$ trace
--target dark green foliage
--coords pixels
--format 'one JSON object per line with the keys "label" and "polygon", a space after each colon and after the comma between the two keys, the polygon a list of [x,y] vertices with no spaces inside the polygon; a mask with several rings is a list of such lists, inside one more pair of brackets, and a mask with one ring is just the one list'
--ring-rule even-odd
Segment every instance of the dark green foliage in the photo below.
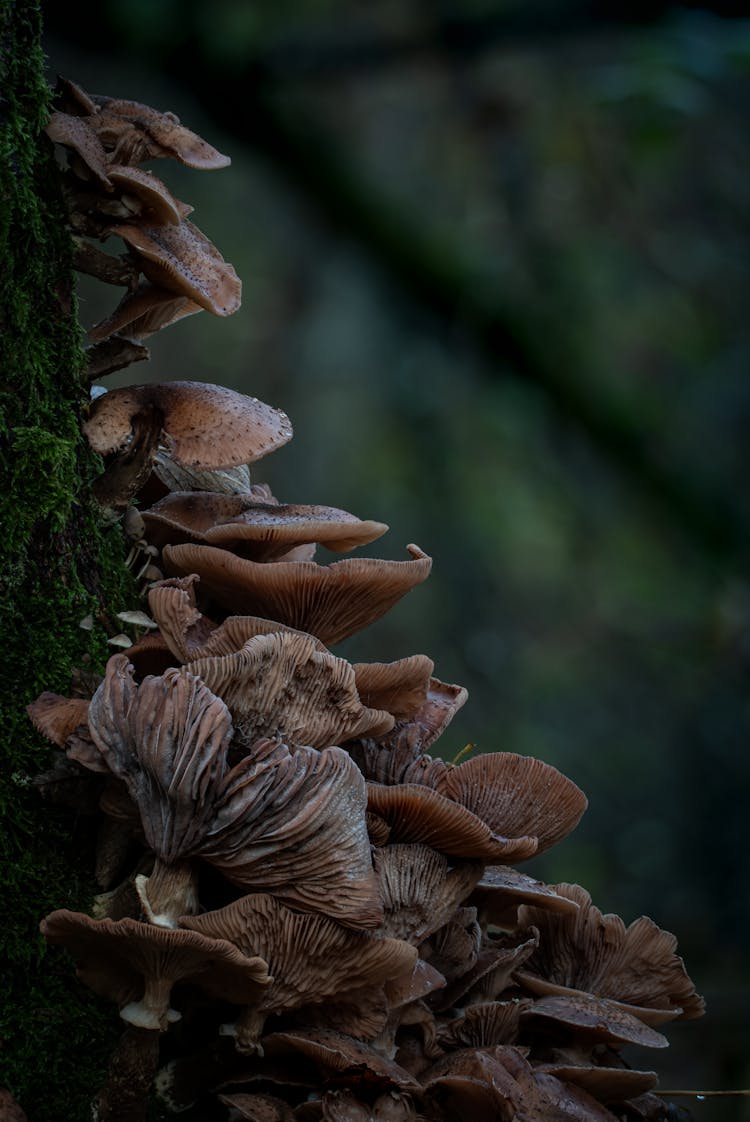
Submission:
{"label": "dark green foliage", "polygon": [[[81,438],[79,421],[86,401],[82,353],[73,290],[71,247],[52,149],[42,132],[50,101],[39,43],[40,19],[36,3],[0,0],[0,243],[3,265],[0,311],[0,529],[4,557],[0,569],[0,632],[3,638],[0,710],[3,744],[0,772],[0,872],[5,920],[1,938],[0,1081],[18,1097],[32,1122],[85,1119],[118,1027],[115,1010],[83,991],[66,956],[46,951],[38,933],[39,918],[56,907],[87,908],[92,894],[93,837],[90,821],[67,809],[43,803],[31,781],[48,764],[48,746],[31,728],[24,707],[44,689],[67,693],[73,668],[101,666],[107,652],[103,621],[134,601],[118,526],[104,527],[87,494],[98,465]],[[96,620],[92,632],[82,630],[78,624],[90,612]]]}

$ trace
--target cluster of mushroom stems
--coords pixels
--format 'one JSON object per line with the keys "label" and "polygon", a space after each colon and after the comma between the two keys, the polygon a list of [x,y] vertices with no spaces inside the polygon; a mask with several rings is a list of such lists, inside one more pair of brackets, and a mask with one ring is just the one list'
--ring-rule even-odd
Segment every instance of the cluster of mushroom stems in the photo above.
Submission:
{"label": "cluster of mushroom stems", "polygon": [[[100,819],[96,874],[102,891],[89,914],[58,910],[41,921],[44,938],[73,955],[81,982],[117,1005],[126,1029],[93,1110],[105,1122],[143,1122],[152,1096],[189,1118],[267,1122],[457,1122],[656,1121],[666,1117],[653,1071],[632,1065],[629,1048],[666,1046],[662,1024],[704,1011],[670,935],[644,916],[629,925],[596,909],[585,889],[573,884],[544,885],[515,867],[561,841],[575,828],[587,805],[583,792],[557,769],[537,759],[500,751],[451,764],[429,753],[467,698],[467,690],[435,678],[433,660],[419,653],[387,663],[350,663],[329,649],[373,623],[430,574],[431,558],[411,544],[406,561],[350,558],[323,565],[314,559],[318,546],[342,553],[378,539],[388,527],[327,506],[283,504],[247,467],[291,439],[286,414],[232,390],[202,383],[174,382],[99,393],[83,426],[92,447],[106,459],[96,492],[103,505],[130,518],[163,579],[149,585],[145,635],[110,659],[92,697],[43,694],[29,707],[33,723],[58,747],[55,768]],[[83,267],[127,289],[115,312],[90,332],[89,368],[94,378],[144,355],[143,338],[200,308],[226,315],[239,304],[239,280],[159,179],[137,165],[167,155],[199,168],[229,162],[171,115],[131,102],[90,95],[63,81],[48,134],[66,149],[71,221]],[[126,257],[114,259],[83,239],[124,238]]]}

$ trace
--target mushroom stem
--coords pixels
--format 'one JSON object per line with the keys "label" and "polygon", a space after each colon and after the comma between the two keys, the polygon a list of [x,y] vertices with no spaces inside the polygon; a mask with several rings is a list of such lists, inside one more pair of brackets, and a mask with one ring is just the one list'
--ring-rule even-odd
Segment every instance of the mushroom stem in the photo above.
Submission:
{"label": "mushroom stem", "polygon": [[165,1031],[170,1023],[181,1019],[181,1013],[171,1009],[169,1004],[174,978],[158,975],[146,975],[143,996],[137,1001],[131,1001],[121,1008],[120,1015],[124,1020],[135,1027],[151,1031]]}
{"label": "mushroom stem", "polygon": [[148,877],[141,874],[135,878],[136,888],[144,911],[149,921],[156,925],[169,928],[177,928],[180,916],[194,914],[198,912],[197,878],[193,865],[188,861],[180,861],[170,864],[163,862],[157,857],[152,874]]}
{"label": "mushroom stem", "polygon": [[260,1040],[265,1024],[267,1013],[253,1006],[245,1006],[242,1010],[232,1028],[231,1034],[235,1039],[235,1049],[242,1054],[263,1056],[264,1052]]}
{"label": "mushroom stem", "polygon": [[147,1096],[157,1069],[159,1056],[159,1031],[136,1027],[128,1027],[123,1034],[111,1058],[106,1081],[92,1105],[92,1114],[95,1122],[145,1122],[148,1106]]}

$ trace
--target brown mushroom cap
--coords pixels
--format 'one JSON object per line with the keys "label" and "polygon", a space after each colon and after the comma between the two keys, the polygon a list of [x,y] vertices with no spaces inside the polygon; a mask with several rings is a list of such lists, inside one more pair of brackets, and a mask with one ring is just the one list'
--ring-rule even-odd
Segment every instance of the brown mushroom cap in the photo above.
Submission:
{"label": "brown mushroom cap", "polygon": [[178,225],[150,225],[123,223],[108,227],[108,233],[123,239],[135,256],[142,272],[153,284],[189,298],[213,314],[221,317],[233,314],[241,305],[241,283],[234,269],[222,256],[210,240],[189,220],[182,218]]}
{"label": "brown mushroom cap", "polygon": [[334,551],[346,551],[375,540],[388,530],[385,524],[361,520],[345,511],[325,506],[305,506],[263,502],[251,495],[231,495],[207,492],[174,492],[159,501],[144,514],[150,540],[160,548],[166,544],[199,543],[217,546],[254,560],[271,561],[301,544],[320,543]]}
{"label": "brown mushroom cap", "polygon": [[[92,125],[106,134],[108,130],[117,133],[112,123],[119,119],[125,126],[129,126],[134,134],[139,134],[140,143],[135,159],[127,162],[139,162],[144,159],[171,157],[194,169],[201,170],[221,169],[230,165],[231,158],[222,154],[202,138],[181,124],[179,118],[172,112],[158,110],[150,106],[133,101],[97,95],[91,95],[98,112],[92,116]],[[120,136],[124,136],[126,131],[124,127],[120,132]]]}
{"label": "brown mushroom cap", "polygon": [[256,1094],[235,1093],[231,1095],[218,1095],[219,1101],[238,1112],[232,1117],[238,1117],[249,1122],[294,1122],[294,1113],[290,1105],[276,1096],[262,1093]]}
{"label": "brown mushroom cap", "polygon": [[529,958],[538,942],[538,933],[532,928],[527,931],[514,934],[497,936],[490,941],[486,941],[471,969],[455,978],[435,999],[433,1007],[439,1010],[446,1010],[454,1007],[485,1003],[499,998],[508,987],[517,969]]}
{"label": "brown mushroom cap", "polygon": [[94,342],[108,339],[115,334],[123,335],[126,339],[140,341],[181,319],[200,311],[202,306],[185,296],[144,281],[133,291],[126,292],[113,312],[89,330],[88,337]]}
{"label": "brown mushroom cap", "polygon": [[346,929],[323,915],[303,915],[293,912],[271,896],[264,894],[248,895],[218,911],[182,918],[181,925],[212,938],[229,940],[247,956],[261,956],[267,963],[275,981],[253,1003],[250,1017],[239,1020],[246,1033],[238,1032],[238,1047],[244,1051],[257,1044],[266,1015],[342,997],[359,987],[375,987],[412,969],[417,959],[416,949],[400,939],[382,938]]}
{"label": "brown mushroom cap", "polygon": [[[472,895],[471,901],[477,908],[485,921],[503,926],[507,923],[515,924],[518,908],[523,904],[528,904],[554,912],[572,913],[578,910],[577,902],[565,895],[559,894],[551,887],[510,867],[504,866],[491,866],[486,868]],[[540,925],[525,914],[523,925]]]}
{"label": "brown mushroom cap", "polygon": [[385,711],[366,708],[360,701],[353,668],[349,663],[327,652],[320,652],[309,636],[284,632],[250,638],[238,652],[224,656],[197,659],[190,663],[190,672],[199,676],[211,690],[225,701],[231,713],[236,730],[246,742],[265,736],[279,737],[285,741],[320,748],[366,733],[377,735],[392,727],[394,718]]}
{"label": "brown mushroom cap", "polygon": [[313,562],[276,562],[268,565],[238,558],[226,551],[207,546],[180,545],[164,547],[163,558],[168,573],[180,576],[196,573],[200,576],[203,588],[221,605],[234,611],[271,618],[316,636],[329,647],[379,619],[409,590],[426,579],[431,567],[431,559],[416,546],[407,547],[412,560],[396,562],[373,559],[347,559],[322,567]]}
{"label": "brown mushroom cap", "polygon": [[519,980],[533,992],[576,996],[590,994],[606,998],[653,1026],[672,1019],[691,1019],[704,1014],[704,1003],[686,972],[683,961],[675,952],[677,942],[675,936],[661,929],[645,916],[627,926],[616,914],[603,914],[592,904],[589,892],[577,885],[561,884],[554,886],[555,894],[577,904],[577,910],[566,913],[553,913],[526,905],[519,910],[519,923],[533,923],[542,932],[540,945]]}
{"label": "brown mushroom cap", "polygon": [[476,860],[524,860],[536,853],[536,839],[532,837],[507,838],[496,835],[487,824],[463,806],[427,787],[411,784],[388,786],[370,783],[368,787],[368,809],[384,819],[391,829],[390,840],[425,844],[448,856]]}
{"label": "brown mushroom cap", "polygon": [[463,900],[468,896],[481,873],[483,867],[477,863],[462,863],[451,869],[446,858],[426,845],[403,845],[390,845],[374,854],[375,867],[378,877],[385,914],[382,930],[387,934],[417,945],[447,923]]}
{"label": "brown mushroom cap", "polygon": [[215,820],[196,852],[242,889],[269,891],[296,908],[329,916],[350,927],[376,927],[384,918],[370,853],[365,817],[366,792],[363,778],[345,751],[333,746],[321,752],[303,745],[293,751],[278,741],[260,739],[226,777],[216,794]]}
{"label": "brown mushroom cap", "polygon": [[45,128],[45,132],[53,142],[61,144],[75,151],[100,185],[109,189],[112,185],[108,175],[108,163],[106,153],[99,139],[87,119],[61,112],[53,112]]}
{"label": "brown mushroom cap", "polygon": [[488,824],[494,831],[508,837],[531,836],[537,839],[537,853],[542,853],[562,839],[575,828],[588,804],[586,797],[578,787],[554,767],[534,758],[499,752],[474,757],[455,767],[449,767],[435,785],[440,793],[466,807]]}
{"label": "brown mushroom cap", "polygon": [[131,1024],[150,1029],[166,1029],[169,1018],[169,997],[172,986],[179,981],[188,979],[212,995],[237,1004],[250,1003],[272,981],[264,961],[258,957],[248,958],[228,941],[208,938],[194,931],[165,929],[128,918],[118,920],[96,919],[66,909],[52,913],[41,922],[40,930],[49,943],[64,946],[76,961],[78,974],[82,981],[99,995],[118,1001],[121,1016]]}
{"label": "brown mushroom cap", "polygon": [[93,449],[102,454],[112,453],[126,446],[131,437],[134,418],[149,405],[163,414],[163,431],[171,446],[171,457],[189,466],[218,469],[253,462],[286,443],[293,434],[287,415],[253,398],[223,387],[203,383],[178,381],[164,384],[122,387],[101,395],[93,404],[84,431]]}
{"label": "brown mushroom cap", "polygon": [[429,961],[450,981],[468,972],[476,964],[482,941],[482,931],[477,919],[476,907],[459,907],[455,912],[451,920],[436,932],[429,941],[429,950],[423,947],[421,952],[428,954]]}
{"label": "brown mushroom cap", "polygon": [[425,655],[415,655],[389,663],[365,663],[353,664],[358,692],[363,702],[369,707],[388,710],[397,720],[409,718],[420,711],[426,700],[434,667],[433,661]]}
{"label": "brown mushroom cap", "polygon": [[137,202],[140,214],[151,224],[161,225],[166,224],[179,225],[187,208],[172,196],[165,184],[156,176],[144,169],[122,165],[110,165],[108,171],[109,179],[122,194],[133,196]]}
{"label": "brown mushroom cap", "polygon": [[551,1074],[563,1082],[577,1086],[603,1103],[618,1103],[638,1096],[653,1089],[658,1083],[658,1077],[655,1072],[634,1070],[622,1067],[609,1067],[590,1064],[577,1064],[555,1061],[533,1064],[536,1072]]}
{"label": "brown mushroom cap", "polygon": [[589,995],[554,995],[540,998],[524,1011],[521,1018],[523,1023],[532,1022],[536,1026],[551,1023],[567,1026],[572,1032],[589,1040],[617,1044],[631,1043],[646,1047],[663,1048],[668,1046],[668,1042],[664,1036],[645,1024],[616,1003]]}
{"label": "brown mushroom cap", "polygon": [[513,999],[505,1001],[494,1001],[470,1005],[461,1016],[443,1025],[439,1033],[438,1040],[449,1052],[459,1048],[483,1048],[501,1045],[515,1044],[518,1038],[521,1013],[530,1007],[532,1003],[529,999]]}
{"label": "brown mushroom cap", "polygon": [[35,728],[50,741],[60,747],[64,747],[66,742],[79,726],[87,722],[89,703],[87,699],[66,697],[46,691],[27,707],[27,712]]}
{"label": "brown mushroom cap", "polygon": [[314,1061],[324,1078],[333,1076],[346,1078],[346,1082],[355,1087],[359,1084],[372,1089],[381,1087],[385,1090],[395,1088],[408,1093],[421,1093],[420,1085],[409,1073],[394,1062],[382,1056],[371,1047],[334,1030],[316,1029],[311,1031],[289,1031],[275,1033],[265,1037],[263,1043],[266,1057],[272,1059],[300,1054]]}

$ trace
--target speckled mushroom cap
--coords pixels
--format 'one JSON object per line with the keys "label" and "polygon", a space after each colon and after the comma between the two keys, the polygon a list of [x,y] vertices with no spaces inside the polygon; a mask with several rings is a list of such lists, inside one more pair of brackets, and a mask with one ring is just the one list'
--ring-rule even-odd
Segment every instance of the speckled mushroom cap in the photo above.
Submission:
{"label": "speckled mushroom cap", "polygon": [[354,670],[349,663],[327,652],[321,652],[310,637],[300,633],[279,632],[249,639],[240,650],[228,655],[196,659],[189,664],[190,672],[199,676],[229,707],[237,734],[247,743],[264,736],[279,737],[289,744],[301,744],[321,748],[361,734],[381,734],[393,726],[394,718],[386,711],[367,708],[362,704],[357,690]]}
{"label": "speckled mushroom cap", "polygon": [[656,1025],[672,1019],[690,1019],[703,1015],[704,1003],[686,972],[683,961],[675,952],[677,941],[674,935],[661,929],[647,917],[641,917],[627,927],[617,914],[602,914],[592,903],[589,893],[579,885],[561,884],[554,886],[555,895],[579,905],[573,912],[555,913],[528,905],[519,910],[519,923],[532,923],[540,929],[540,946],[527,964],[522,976],[524,986],[536,994],[593,995],[609,999],[648,1024]]}
{"label": "speckled mushroom cap", "polygon": [[381,930],[386,934],[418,945],[446,923],[470,893],[482,871],[481,864],[464,862],[450,868],[446,858],[426,845],[396,844],[374,852],[374,862],[379,881],[385,916]]}
{"label": "speckled mushroom cap", "polygon": [[259,740],[247,750],[247,754],[225,778],[216,795],[215,821],[196,853],[219,869],[231,882],[246,890],[269,891],[297,909],[328,915],[344,925],[359,928],[377,927],[384,917],[371,858],[365,818],[366,792],[363,778],[346,753],[335,746],[321,752],[302,746],[293,750],[276,740]]}
{"label": "speckled mushroom cap", "polygon": [[343,552],[373,541],[386,532],[388,526],[378,522],[364,521],[338,508],[311,505],[267,504],[250,495],[230,495],[207,492],[177,492],[166,496],[144,513],[149,540],[158,546],[188,542],[218,546],[254,560],[269,561],[302,544],[319,543],[336,552]]}
{"label": "speckled mushroom cap", "polygon": [[221,317],[231,315],[241,306],[241,283],[234,269],[222,256],[210,240],[189,220],[181,219],[178,225],[153,225],[122,223],[108,227],[108,233],[123,239],[135,257],[142,272],[153,284],[189,298],[213,314]]}
{"label": "speckled mushroom cap", "polygon": [[[274,981],[253,1004],[250,1017],[243,1016],[242,1023],[255,1042],[260,1037],[265,1016],[344,996],[359,987],[375,987],[412,969],[417,959],[416,949],[402,940],[380,937],[346,929],[325,916],[295,913],[267,894],[250,894],[222,909],[199,916],[186,916],[181,922],[183,926],[214,939],[227,939],[248,956],[259,956],[267,962]],[[245,1051],[250,1040],[240,1041]]]}
{"label": "speckled mushroom cap", "polygon": [[202,138],[181,124],[179,118],[172,112],[159,110],[138,102],[92,94],[89,99],[96,108],[90,119],[92,127],[96,129],[107,146],[115,147],[115,154],[124,163],[138,163],[147,159],[170,157],[196,170],[214,170],[229,166],[231,158],[221,153]]}
{"label": "speckled mushroom cap", "polygon": [[238,558],[227,551],[208,546],[179,545],[164,547],[163,558],[167,572],[181,577],[195,572],[201,577],[201,587],[219,604],[234,611],[270,618],[317,636],[327,647],[341,641],[377,620],[412,588],[426,579],[430,571],[432,560],[415,545],[407,546],[411,560],[398,562],[375,559],[346,559],[323,567],[313,562],[279,562],[264,564]]}
{"label": "speckled mushroom cap", "polygon": [[174,198],[165,184],[154,174],[141,168],[124,165],[109,165],[108,172],[109,180],[119,190],[120,194],[130,198],[130,207],[137,207],[137,213],[151,225],[179,225],[180,221],[192,209]]}
{"label": "speckled mushroom cap", "polygon": [[381,1055],[373,1048],[342,1033],[321,1028],[308,1031],[291,1031],[277,1032],[264,1037],[263,1044],[266,1057],[272,1060],[281,1057],[288,1058],[297,1054],[306,1057],[315,1063],[323,1077],[351,1075],[350,1083],[360,1084],[372,1090],[382,1087],[384,1091],[393,1088],[409,1093],[421,1093],[421,1088],[417,1080],[395,1062]]}
{"label": "speckled mushroom cap", "polygon": [[[526,904],[554,912],[570,913],[579,910],[577,901],[566,895],[557,893],[555,889],[510,867],[504,866],[491,866],[485,869],[472,895],[471,903],[476,905],[484,921],[501,925],[515,925],[518,910],[521,905]],[[533,924],[539,926],[535,919],[524,913],[523,925]]]}
{"label": "speckled mushroom cap", "polygon": [[45,130],[51,140],[75,151],[97,182],[105,188],[111,188],[112,185],[108,175],[109,167],[106,153],[98,137],[85,118],[57,111],[51,114]]}
{"label": "speckled mushroom cap", "polygon": [[553,1024],[566,1026],[571,1033],[590,1041],[618,1044],[637,1044],[645,1047],[662,1048],[669,1046],[666,1038],[637,1017],[626,1011],[624,1007],[607,999],[584,994],[576,995],[553,995],[541,997],[521,1014],[522,1025],[533,1023],[536,1027]]}
{"label": "speckled mushroom cap", "polygon": [[610,1067],[592,1063],[585,1064],[557,1061],[533,1064],[535,1072],[549,1074],[564,1082],[579,1088],[605,1104],[620,1103],[644,1094],[658,1085],[658,1077],[656,1072],[635,1070],[624,1067]]}
{"label": "speckled mushroom cap", "polygon": [[122,1019],[144,1028],[165,1029],[169,1018],[169,999],[172,986],[179,981],[188,979],[212,995],[237,1004],[252,1002],[271,981],[264,961],[259,957],[247,957],[226,940],[209,938],[193,931],[165,929],[128,918],[118,920],[96,919],[66,909],[52,913],[41,922],[40,930],[49,943],[64,946],[75,958],[80,979],[98,994],[118,1002]]}
{"label": "speckled mushroom cap", "polygon": [[189,466],[216,469],[253,462],[291,440],[292,429],[287,415],[253,398],[223,387],[203,383],[178,381],[164,384],[122,387],[102,395],[93,403],[84,431],[93,449],[102,454],[112,453],[127,446],[132,434],[132,421],[147,405],[156,408],[163,416],[163,433],[174,459]]}
{"label": "speckled mushroom cap", "polygon": [[497,861],[526,860],[536,852],[536,839],[528,836],[509,838],[495,834],[489,825],[465,807],[427,787],[411,784],[388,786],[370,783],[368,787],[368,809],[385,820],[391,829],[389,841],[423,843],[448,856],[471,860]]}

